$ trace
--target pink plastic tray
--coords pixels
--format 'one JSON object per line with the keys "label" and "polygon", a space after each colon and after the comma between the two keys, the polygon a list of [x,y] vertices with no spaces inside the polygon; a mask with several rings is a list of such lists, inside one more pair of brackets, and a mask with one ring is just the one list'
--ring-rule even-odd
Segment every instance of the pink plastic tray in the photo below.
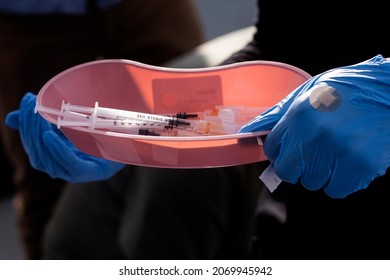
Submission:
{"label": "pink plastic tray", "polygon": [[[226,66],[192,69],[183,69],[156,67],[128,60],[100,60],[75,66],[57,75],[47,82],[38,94],[37,105],[60,110],[63,101],[76,105],[94,107],[96,100],[100,106],[156,114],[169,114],[177,112],[201,112],[217,105],[264,107],[269,107],[280,101],[291,91],[308,79],[310,75],[302,70],[287,64],[269,61],[244,62]],[[223,135],[215,136],[177,137],[132,135],[123,133],[107,132],[78,127],[60,127],[64,134],[83,152],[108,159],[134,165],[168,168],[203,168],[239,165],[261,161],[266,159],[262,149],[257,140],[257,136],[265,134],[265,132]],[[57,125],[57,116],[49,113],[39,112],[44,118],[52,123]]]}

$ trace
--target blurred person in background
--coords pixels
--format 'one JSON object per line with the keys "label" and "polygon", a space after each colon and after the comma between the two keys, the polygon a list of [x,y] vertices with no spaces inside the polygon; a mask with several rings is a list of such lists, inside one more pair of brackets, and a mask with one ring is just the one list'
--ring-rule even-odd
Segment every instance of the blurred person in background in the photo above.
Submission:
{"label": "blurred person in background", "polygon": [[[276,259],[390,259],[390,229],[387,225],[390,191],[389,163],[390,155],[389,126],[390,104],[390,60],[390,41],[386,39],[388,14],[379,1],[372,1],[354,5],[348,1],[328,1],[315,8],[303,2],[291,1],[257,0],[258,10],[257,31],[252,40],[245,48],[234,54],[224,63],[253,60],[268,60],[288,63],[308,72],[313,78],[293,92],[282,101],[241,129],[241,132],[273,129],[264,142],[265,151],[277,175],[285,181],[272,193],[271,197],[284,203],[287,215],[285,223],[278,223],[271,217],[262,215],[258,217],[258,232],[263,240],[260,244],[263,258]],[[311,106],[315,89],[325,84],[336,90],[329,100],[336,100],[332,106]]]}
{"label": "blurred person in background", "polygon": [[65,181],[61,179],[52,179],[43,172],[38,171],[31,167],[29,160],[22,146],[18,132],[4,125],[5,115],[18,108],[22,96],[29,91],[37,93],[50,78],[64,70],[73,66],[100,58],[117,58],[134,60],[154,65],[160,65],[188,51],[203,42],[203,30],[196,8],[191,0],[155,0],[149,1],[127,0],[22,0],[16,1],[0,0],[0,116],[3,121],[0,127],[2,150],[7,167],[11,172],[6,174],[15,193],[15,206],[17,210],[18,226],[26,259],[42,259],[42,237],[48,221],[64,187]]}

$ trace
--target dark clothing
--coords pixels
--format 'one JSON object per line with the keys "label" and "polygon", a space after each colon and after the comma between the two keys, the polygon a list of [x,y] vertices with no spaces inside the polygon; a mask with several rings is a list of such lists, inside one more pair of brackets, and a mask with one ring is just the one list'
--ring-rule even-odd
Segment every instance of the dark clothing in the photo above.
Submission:
{"label": "dark clothing", "polygon": [[[260,0],[259,5],[260,14],[254,41],[249,44],[246,49],[232,56],[236,60],[250,60],[259,59],[279,61],[296,66],[314,75],[335,67],[354,64],[371,58],[378,54],[390,57],[390,42],[386,37],[388,30],[388,13],[379,1],[340,3],[344,1],[328,1],[315,7],[309,3],[294,1]],[[287,209],[287,222],[281,227],[274,227],[273,231],[267,231],[267,223],[263,224],[267,219],[260,218],[258,224],[259,230],[267,239],[262,249],[264,258],[279,259],[390,259],[390,228],[386,225],[390,212],[390,177],[388,171],[387,174],[373,181],[366,190],[359,191],[343,199],[332,199],[321,191],[308,191],[303,186],[284,183],[274,192],[273,197],[285,201]]]}
{"label": "dark clothing", "polygon": [[27,258],[36,259],[41,257],[41,241],[44,228],[63,186],[63,181],[50,179],[47,175],[32,168],[21,144],[18,132],[5,125],[5,116],[10,112],[17,109],[22,96],[29,91],[37,93],[48,80],[60,72],[73,66],[100,58],[117,58],[130,59],[154,65],[159,65],[192,49],[203,41],[202,29],[198,15],[191,1],[175,0],[157,0],[149,1],[126,0],[119,4],[101,12],[92,4],[89,11],[86,15],[66,15],[62,14],[42,15],[28,15],[0,14],[0,93],[1,141],[3,149],[12,165],[13,173],[13,183],[17,191],[18,222]]}
{"label": "dark clothing", "polygon": [[307,3],[294,1],[281,1],[259,0],[260,19],[257,24],[258,31],[254,38],[259,42],[259,47],[262,53],[263,59],[282,61],[298,67],[314,75],[318,74],[335,67],[357,63],[370,58],[380,53],[386,58],[390,55],[390,42],[386,38],[388,22],[388,12],[384,9],[379,1],[371,1],[367,3],[340,3],[344,1],[328,1],[317,7],[312,9]]}
{"label": "dark clothing", "polygon": [[386,38],[388,22],[388,13],[377,0],[369,3],[342,3],[338,1],[328,1],[314,9],[306,3],[294,1],[258,0],[258,6],[259,12],[256,24],[257,31],[252,42],[247,47],[231,57],[230,61],[256,60],[258,59],[278,61],[290,64],[300,68],[313,75],[318,74],[335,67],[357,63],[370,58],[378,54],[388,57],[390,56],[390,42]]}
{"label": "dark clothing", "polygon": [[251,251],[254,215],[261,186],[258,175],[263,163],[257,163],[235,167],[200,169],[171,169],[128,166],[109,180],[94,183],[70,185],[66,188],[58,206],[58,210],[49,228],[45,245],[45,258],[52,259],[220,259],[251,259]]}

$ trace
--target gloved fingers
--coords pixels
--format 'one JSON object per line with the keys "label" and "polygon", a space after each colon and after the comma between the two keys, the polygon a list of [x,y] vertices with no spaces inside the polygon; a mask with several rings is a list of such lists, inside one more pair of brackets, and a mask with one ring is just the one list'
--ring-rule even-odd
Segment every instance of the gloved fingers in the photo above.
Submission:
{"label": "gloved fingers", "polygon": [[[32,135],[33,132],[36,136],[34,137],[39,137],[41,132],[52,129],[52,125],[47,121],[38,113],[34,112],[36,101],[36,96],[31,93],[27,93],[21,100],[19,112],[20,110],[19,120],[23,135]],[[35,128],[38,126],[39,129]],[[33,128],[35,130],[32,132]]]}
{"label": "gloved fingers", "polygon": [[87,182],[107,179],[109,178],[123,168],[125,164],[112,161],[86,154],[80,151],[67,139],[62,135],[60,135],[52,131],[45,133],[44,138],[47,143],[49,152],[50,152],[55,160],[55,165],[49,166],[47,168],[52,174],[56,174],[55,176],[62,178],[70,182]]}
{"label": "gloved fingers", "polygon": [[[271,162],[278,157],[281,151],[281,146],[283,142],[289,142],[289,145],[293,145],[300,146],[299,142],[310,141],[312,132],[316,126],[316,122],[320,120],[320,117],[310,104],[309,99],[309,93],[305,92],[295,99],[295,102],[290,106],[288,111],[283,115],[268,134],[264,144],[264,152]],[[286,149],[283,153],[289,153]]]}
{"label": "gloved fingers", "polygon": [[21,135],[22,143],[29,157],[33,167],[41,171],[44,171],[45,166],[47,163],[46,152],[45,154],[46,145],[42,138],[44,132],[52,129],[52,125],[37,113],[34,113],[35,101],[35,96],[29,94],[25,96],[22,100],[20,107],[21,114],[19,118],[20,126],[19,131]]}
{"label": "gloved fingers", "polygon": [[23,96],[21,101],[20,104],[20,110],[23,111],[26,109],[32,109],[31,113],[35,113],[34,111],[36,103],[36,95],[30,92],[28,92]]}
{"label": "gloved fingers", "polygon": [[66,139],[53,131],[48,131],[44,133],[43,138],[47,146],[47,151],[50,156],[51,160],[47,160],[46,172],[50,174],[54,177],[58,177],[70,182],[75,182],[75,178],[71,175],[75,172],[80,173],[85,173],[84,166],[86,163],[79,159],[76,151],[76,147],[73,148],[69,145],[73,145]]}
{"label": "gloved fingers", "polygon": [[370,175],[366,173],[362,174],[354,173],[354,176],[349,176],[347,179],[346,174],[352,174],[348,173],[340,174],[336,168],[334,175],[332,174],[331,178],[324,188],[325,193],[329,196],[333,198],[343,198],[359,190],[367,188],[370,183],[377,175]]}
{"label": "gloved fingers", "polygon": [[104,159],[96,158],[95,159],[96,161],[100,161],[101,162],[100,166],[102,166],[104,171],[103,170],[101,179],[108,179],[119,171],[124,168],[125,164],[123,163],[113,161]]}
{"label": "gloved fingers", "polygon": [[302,84],[291,92],[282,100],[272,107],[243,126],[238,132],[239,133],[251,132],[271,130],[280,120],[286,113],[289,108],[298,97],[304,93],[314,85],[318,78],[319,77],[314,77]]}
{"label": "gloved fingers", "polygon": [[8,126],[15,129],[19,129],[20,127],[20,119],[22,115],[26,113],[29,115],[31,114],[27,111],[32,107],[32,113],[34,110],[35,106],[36,96],[32,93],[26,93],[23,97],[20,103],[20,107],[19,110],[16,110],[7,114],[5,122],[7,126]]}
{"label": "gloved fingers", "polygon": [[[53,178],[60,178],[71,182],[69,176],[68,172],[62,166],[61,162],[63,154],[68,154],[72,152],[68,148],[61,140],[57,134],[53,131],[45,131],[42,137],[45,144],[46,142],[45,153],[46,157],[44,163],[41,165],[44,165],[43,170],[47,173]],[[61,174],[61,176],[58,175]]]}
{"label": "gloved fingers", "polygon": [[[367,187],[372,180],[384,174],[390,163],[388,134],[389,128],[388,116],[390,100],[388,92],[390,87],[390,61],[374,59],[357,65],[330,70],[315,77],[298,90],[289,95],[280,105],[281,110],[277,114],[278,120],[264,141],[264,152],[272,163],[275,172],[282,180],[293,183],[299,181],[307,188],[311,190],[323,189],[330,197],[341,198]],[[264,120],[260,117],[255,120],[260,123]],[[255,129],[261,127],[257,122]]]}
{"label": "gloved fingers", "polygon": [[[329,159],[328,161],[321,161],[323,152],[330,156],[332,149],[332,143],[325,147],[319,143],[317,138],[312,138],[311,142],[307,142],[305,131],[310,129],[299,124],[299,128],[291,123],[287,124],[280,122],[274,128],[267,136],[264,142],[264,151],[269,160],[273,162],[275,173],[283,180],[292,183],[300,182],[304,187],[310,190],[318,190],[324,187],[329,182],[333,167],[333,161]],[[291,137],[290,133],[299,135],[301,137]],[[306,114],[302,116],[306,119]],[[306,142],[306,145],[301,144]],[[318,137],[323,138],[323,136]]]}
{"label": "gloved fingers", "polygon": [[19,114],[20,114],[19,110],[18,110],[8,113],[5,120],[6,125],[10,127],[11,128],[15,129],[19,129]]}
{"label": "gloved fingers", "polygon": [[281,142],[279,155],[272,160],[273,167],[275,172],[279,178],[286,182],[292,183],[296,183],[301,178],[302,170],[302,165],[300,154],[301,156],[301,151],[296,145],[295,147],[291,146],[286,147],[286,143]]}
{"label": "gloved fingers", "polygon": [[339,159],[328,183],[324,188],[324,191],[330,196],[336,198],[343,198],[346,196],[359,190],[367,188],[371,181],[380,176],[384,175],[386,172],[386,167],[379,164],[380,160],[379,161],[380,156],[367,154],[363,152],[353,150],[346,152],[346,156]]}
{"label": "gloved fingers", "polygon": [[319,190],[327,185],[332,175],[332,168],[328,165],[323,165],[325,163],[317,162],[318,156],[314,156],[313,162],[309,162],[308,164],[304,164],[303,170],[300,182],[306,189],[313,191]]}
{"label": "gloved fingers", "polygon": [[265,155],[266,155],[270,162],[274,162],[279,155],[280,152],[283,139],[283,135],[279,131],[274,129],[275,130],[270,131],[263,142],[263,147]]}
{"label": "gloved fingers", "polygon": [[279,120],[281,117],[280,108],[277,104],[262,114],[256,117],[252,120],[240,128],[238,132],[239,133],[253,132],[271,130]]}
{"label": "gloved fingers", "polygon": [[42,131],[49,128],[48,122],[42,118],[39,114],[35,114],[34,112],[36,97],[33,93],[28,93],[21,99],[19,110],[10,113],[7,117],[7,122],[12,126],[18,129],[20,134],[21,141],[26,152],[33,167],[41,171],[44,171],[44,167],[43,163],[45,162],[44,155],[41,151],[41,148],[44,147],[42,142],[41,135]]}

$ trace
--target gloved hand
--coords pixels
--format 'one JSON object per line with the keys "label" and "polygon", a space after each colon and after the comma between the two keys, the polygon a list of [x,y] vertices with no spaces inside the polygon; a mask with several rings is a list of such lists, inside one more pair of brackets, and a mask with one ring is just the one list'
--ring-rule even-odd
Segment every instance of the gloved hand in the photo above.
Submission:
{"label": "gloved hand", "polygon": [[37,113],[34,113],[36,101],[36,96],[31,93],[27,93],[21,101],[19,110],[9,113],[6,118],[6,125],[19,131],[24,148],[28,155],[31,165],[36,169],[47,173],[53,178],[60,178],[70,182],[85,182],[108,179],[125,166],[124,164],[111,161],[89,155],[82,152],[75,147],[63,134],[57,127],[47,121]]}
{"label": "gloved hand", "polygon": [[272,164],[275,172],[282,180],[292,183],[300,182],[304,187],[310,190],[318,190],[322,188],[330,196],[336,198],[342,198],[368,186],[372,180],[379,176],[384,175],[390,164],[390,62],[379,55],[369,60],[357,64],[330,70],[310,79],[292,92],[283,100],[242,127],[239,132],[251,132],[265,130],[272,130],[264,141],[264,151]]}

